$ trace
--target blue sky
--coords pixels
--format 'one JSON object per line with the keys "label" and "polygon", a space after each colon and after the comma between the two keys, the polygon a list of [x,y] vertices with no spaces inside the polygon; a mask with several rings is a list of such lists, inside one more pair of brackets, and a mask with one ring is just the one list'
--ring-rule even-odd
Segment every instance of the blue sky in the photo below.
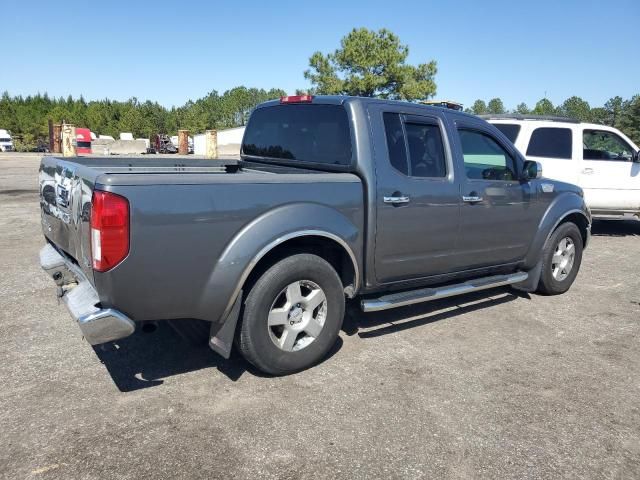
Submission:
{"label": "blue sky", "polygon": [[[51,95],[84,95],[86,99],[112,98],[122,100],[132,97],[155,100],[168,107],[203,96],[214,88],[220,92],[238,85],[266,88],[279,87],[291,92],[309,85],[302,75],[313,51],[330,52],[339,46],[339,40],[354,27],[389,28],[410,48],[409,63],[437,60],[437,98],[455,99],[469,105],[477,98],[501,97],[508,109],[523,101],[531,106],[546,94],[555,104],[573,95],[581,96],[593,106],[601,105],[615,94],[626,98],[640,92],[640,0],[607,1],[427,1],[346,1],[326,0],[306,5],[302,2],[237,0],[233,2],[195,1],[190,2],[82,1],[68,0],[64,2],[2,0],[0,91],[8,90],[12,94],[27,94],[46,91]],[[64,50],[72,52],[65,62]]]}

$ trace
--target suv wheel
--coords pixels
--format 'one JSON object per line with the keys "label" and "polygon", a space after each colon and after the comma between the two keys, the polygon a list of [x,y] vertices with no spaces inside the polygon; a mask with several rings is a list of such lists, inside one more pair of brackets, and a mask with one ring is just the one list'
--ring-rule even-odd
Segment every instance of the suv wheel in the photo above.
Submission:
{"label": "suv wheel", "polygon": [[305,369],[319,362],[336,342],[344,316],[345,300],[342,283],[334,268],[325,260],[313,254],[297,254],[284,259],[270,267],[254,284],[246,298],[238,342],[239,349],[245,358],[263,372],[276,375],[288,374]]}
{"label": "suv wheel", "polygon": [[547,241],[543,250],[542,271],[538,291],[543,294],[552,295],[564,293],[570,288],[576,277],[581,263],[583,248],[582,236],[578,227],[574,223],[568,222],[560,225],[553,233]]}

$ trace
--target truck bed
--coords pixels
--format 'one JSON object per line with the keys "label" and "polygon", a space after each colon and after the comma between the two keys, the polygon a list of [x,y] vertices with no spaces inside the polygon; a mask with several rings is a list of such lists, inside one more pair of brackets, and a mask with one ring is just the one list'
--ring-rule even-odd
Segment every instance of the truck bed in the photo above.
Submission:
{"label": "truck bed", "polygon": [[[352,173],[333,173],[297,168],[244,163],[234,159],[211,160],[183,158],[68,158],[44,157],[39,174],[43,231],[49,243],[76,263],[99,294],[102,306],[116,305],[133,320],[185,318],[217,319],[224,302],[210,295],[211,290],[219,291],[222,299],[232,295],[213,280],[215,270],[226,269],[231,275],[238,264],[226,265],[224,254],[245,227],[274,217],[277,209],[283,222],[294,220],[286,211],[301,204],[311,216],[317,215],[319,221],[332,215],[347,219],[350,224],[359,226],[351,240],[360,255],[363,243],[359,232],[363,231],[363,189],[360,179]],[[128,199],[130,212],[130,251],[123,262],[108,272],[94,272],[91,263],[90,216],[93,190],[111,191]],[[257,243],[271,241],[266,238],[253,238]],[[282,225],[282,233],[286,233],[288,226]]]}

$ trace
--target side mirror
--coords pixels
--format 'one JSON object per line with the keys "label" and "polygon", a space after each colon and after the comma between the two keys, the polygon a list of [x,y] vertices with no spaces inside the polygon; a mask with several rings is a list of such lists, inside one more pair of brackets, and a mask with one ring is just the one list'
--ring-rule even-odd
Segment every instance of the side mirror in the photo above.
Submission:
{"label": "side mirror", "polygon": [[522,179],[526,181],[537,179],[541,178],[543,169],[542,170],[542,165],[540,162],[528,160],[524,162],[522,175]]}
{"label": "side mirror", "polygon": [[632,161],[635,163],[640,163],[640,151],[637,151],[632,154]]}

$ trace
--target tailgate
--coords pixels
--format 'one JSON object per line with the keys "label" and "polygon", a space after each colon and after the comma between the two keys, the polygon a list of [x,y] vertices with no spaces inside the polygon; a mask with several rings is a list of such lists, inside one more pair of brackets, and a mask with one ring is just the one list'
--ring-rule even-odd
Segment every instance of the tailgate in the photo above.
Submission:
{"label": "tailgate", "polygon": [[57,249],[61,250],[74,260],[86,275],[89,281],[93,283],[93,271],[91,267],[90,232],[90,213],[92,193],[95,179],[99,173],[85,166],[69,161],[53,157],[44,157],[41,163],[39,175],[39,181],[41,220],[44,235]]}

